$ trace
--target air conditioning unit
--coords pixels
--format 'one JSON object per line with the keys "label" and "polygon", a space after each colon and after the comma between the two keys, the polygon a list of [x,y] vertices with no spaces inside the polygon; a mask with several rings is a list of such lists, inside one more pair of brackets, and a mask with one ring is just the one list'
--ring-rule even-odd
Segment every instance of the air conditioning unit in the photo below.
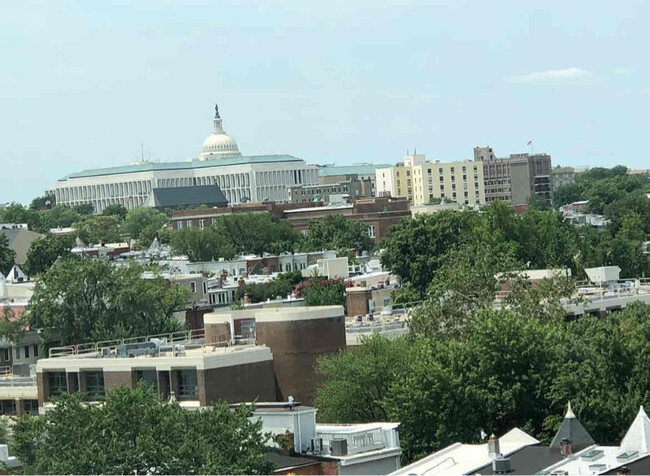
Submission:
{"label": "air conditioning unit", "polygon": [[311,441],[311,450],[312,454],[319,455],[317,454],[322,454],[323,450],[323,442],[322,438],[312,438]]}
{"label": "air conditioning unit", "polygon": [[330,452],[332,456],[346,456],[348,453],[347,443],[347,439],[343,438],[332,438],[330,441]]}
{"label": "air conditioning unit", "polygon": [[492,468],[495,474],[506,474],[510,472],[511,468],[511,462],[510,458],[498,457],[492,461]]}

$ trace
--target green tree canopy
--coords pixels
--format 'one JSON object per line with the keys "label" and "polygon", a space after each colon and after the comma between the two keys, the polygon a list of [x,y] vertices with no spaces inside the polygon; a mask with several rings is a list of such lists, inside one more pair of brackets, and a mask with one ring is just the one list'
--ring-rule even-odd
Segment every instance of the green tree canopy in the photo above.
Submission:
{"label": "green tree canopy", "polygon": [[171,245],[174,252],[187,256],[193,262],[216,260],[220,258],[230,259],[235,256],[236,250],[231,243],[228,236],[223,233],[221,228],[214,226],[202,229],[196,228],[184,228],[173,232],[171,238]]}
{"label": "green tree canopy", "polygon": [[81,220],[77,221],[73,225],[77,235],[84,243],[96,243],[117,242],[121,239],[120,230],[120,222],[118,216],[84,216]]}
{"label": "green tree canopy", "polygon": [[103,209],[102,215],[107,216],[117,216],[122,222],[126,218],[127,210],[123,205],[119,204],[110,204]]}
{"label": "green tree canopy", "polygon": [[58,332],[62,343],[69,344],[157,334],[180,330],[184,326],[174,317],[174,312],[182,309],[186,299],[186,290],[175,284],[168,286],[158,274],[149,279],[141,277],[144,268],[134,264],[116,267],[105,261],[88,259],[70,259],[42,273],[37,281],[31,301],[30,328]]}
{"label": "green tree canopy", "polygon": [[[158,230],[160,229],[169,221],[167,216],[153,208],[144,207],[140,207],[128,211],[123,225],[124,229],[132,239],[138,240],[141,234],[146,228]],[[145,246],[149,244],[144,243]]]}
{"label": "green tree canopy", "polygon": [[339,305],[344,306],[346,302],[345,282],[341,279],[330,279],[313,276],[296,285],[295,291],[297,296],[304,297],[306,306],[318,306]]}
{"label": "green tree canopy", "polygon": [[53,234],[48,232],[33,242],[27,254],[26,271],[30,276],[34,276],[49,269],[59,257],[66,259],[72,255],[70,251],[75,245],[75,239],[73,234]]}
{"label": "green tree canopy", "polygon": [[368,226],[359,221],[348,219],[342,215],[329,215],[321,219],[315,220],[310,220],[307,234],[302,242],[301,247],[304,251],[320,251],[325,249],[346,252],[349,250],[356,250],[359,252],[372,250],[374,246],[374,242],[370,236]]}
{"label": "green tree canopy", "polygon": [[276,278],[265,283],[247,283],[237,289],[236,300],[242,300],[246,294],[251,303],[265,302],[269,299],[274,299],[278,296],[284,297],[293,292],[296,286],[304,280],[300,271],[292,271],[290,272],[280,273]]}
{"label": "green tree canopy", "polygon": [[233,410],[224,402],[200,411],[187,411],[178,404],[165,401],[150,388],[141,383],[136,389],[124,387],[108,392],[103,405],[88,405],[81,394],[65,395],[58,399],[55,406],[42,417],[29,415],[20,418],[14,428],[12,441],[17,457],[23,462],[25,471],[30,474],[271,474],[273,467],[265,457],[268,436],[262,432],[261,422],[250,422],[255,407],[243,405]]}
{"label": "green tree canopy", "polygon": [[6,276],[9,271],[10,271],[14,264],[16,254],[14,250],[9,247],[9,242],[7,236],[0,232],[0,273]]}
{"label": "green tree canopy", "polygon": [[215,226],[227,237],[238,253],[250,253],[261,255],[265,252],[276,254],[285,251],[293,251],[296,243],[300,240],[300,235],[287,223],[268,213],[252,212],[254,213],[235,213],[216,217]]}

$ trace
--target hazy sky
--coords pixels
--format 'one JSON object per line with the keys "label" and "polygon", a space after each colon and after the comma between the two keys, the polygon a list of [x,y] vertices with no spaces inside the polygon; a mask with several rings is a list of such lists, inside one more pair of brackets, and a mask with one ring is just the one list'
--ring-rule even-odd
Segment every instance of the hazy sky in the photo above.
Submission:
{"label": "hazy sky", "polygon": [[528,150],[525,143],[532,138],[535,151],[551,153],[554,164],[608,166],[621,163],[633,168],[650,168],[650,0],[476,1],[297,1],[293,2],[245,1],[46,1],[3,1],[0,9],[0,202],[28,201],[63,176],[87,168],[122,165],[138,159],[144,143],[145,158],[176,162],[197,154],[212,126],[213,102],[218,102],[226,131],[236,139],[244,155],[287,153],[314,163],[395,162],[415,147],[429,158],[450,161],[472,157],[472,146],[490,144],[499,156]]}

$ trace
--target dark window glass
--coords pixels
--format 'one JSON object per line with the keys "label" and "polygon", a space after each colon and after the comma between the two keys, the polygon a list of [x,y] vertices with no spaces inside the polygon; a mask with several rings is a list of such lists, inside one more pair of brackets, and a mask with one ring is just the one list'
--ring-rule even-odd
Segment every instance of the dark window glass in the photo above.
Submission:
{"label": "dark window glass", "polygon": [[158,391],[157,380],[157,375],[155,370],[136,370],[136,382],[143,381],[148,385],[152,387],[156,392]]}
{"label": "dark window glass", "polygon": [[198,392],[197,371],[194,369],[190,370],[178,370],[178,400],[194,400],[198,399]]}
{"label": "dark window glass", "polygon": [[67,392],[67,381],[65,372],[49,372],[49,390],[50,396],[55,396],[60,395]]}
{"label": "dark window glass", "polygon": [[89,400],[98,400],[104,397],[104,377],[102,371],[91,371],[89,372],[85,372],[86,384],[86,391]]}

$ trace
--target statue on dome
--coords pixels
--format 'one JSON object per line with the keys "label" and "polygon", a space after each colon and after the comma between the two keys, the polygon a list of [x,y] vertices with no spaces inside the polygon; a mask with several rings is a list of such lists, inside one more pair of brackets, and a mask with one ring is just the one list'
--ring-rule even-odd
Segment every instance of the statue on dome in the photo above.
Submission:
{"label": "statue on dome", "polygon": [[218,104],[215,103],[215,118],[220,118],[218,107]]}

